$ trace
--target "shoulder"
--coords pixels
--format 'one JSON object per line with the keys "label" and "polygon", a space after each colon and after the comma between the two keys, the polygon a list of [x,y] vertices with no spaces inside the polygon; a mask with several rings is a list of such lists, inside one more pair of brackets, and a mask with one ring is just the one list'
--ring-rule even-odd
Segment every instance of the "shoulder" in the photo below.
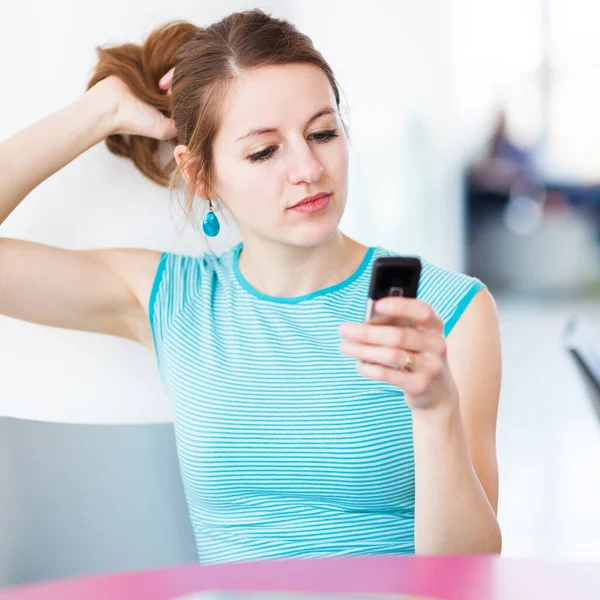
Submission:
{"label": "shoulder", "polygon": [[162,286],[164,287],[176,285],[183,288],[192,287],[208,276],[217,275],[222,275],[232,267],[234,254],[237,249],[237,246],[219,254],[209,251],[196,256],[165,251],[161,253],[158,260],[153,285],[153,292],[158,292]]}
{"label": "shoulder", "polygon": [[191,255],[165,251],[161,252],[157,263],[157,267],[155,275],[155,283],[161,283],[164,277],[178,277],[193,278],[211,272],[220,272],[226,269],[232,262],[233,255],[237,247],[235,247],[220,254],[217,254],[211,251],[205,252],[199,255]]}
{"label": "shoulder", "polygon": [[[489,296],[486,285],[479,279],[463,273],[445,268],[430,262],[420,255],[411,255],[420,259],[422,268],[418,291],[418,299],[429,304],[437,312],[444,322],[444,334],[448,335],[477,294],[485,288],[484,294]],[[401,256],[401,254],[378,247],[375,252],[376,256]]]}
{"label": "shoulder", "polygon": [[148,313],[151,320],[157,305],[168,306],[170,312],[175,312],[180,309],[192,298],[206,291],[207,287],[214,286],[218,281],[228,277],[233,269],[233,259],[238,245],[220,254],[206,252],[196,256],[165,251],[161,253],[157,261],[148,303]]}

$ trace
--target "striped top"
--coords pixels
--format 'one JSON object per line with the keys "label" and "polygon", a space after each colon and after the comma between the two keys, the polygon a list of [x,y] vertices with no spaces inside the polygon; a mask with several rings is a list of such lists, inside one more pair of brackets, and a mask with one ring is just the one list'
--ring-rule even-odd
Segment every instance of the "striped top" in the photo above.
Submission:
{"label": "striped top", "polygon": [[[175,432],[182,479],[201,563],[285,558],[414,552],[415,479],[411,413],[398,387],[367,378],[356,372],[356,360],[341,354],[338,328],[345,321],[362,322],[373,261],[376,257],[395,254],[380,247],[370,247],[356,272],[337,285],[292,299],[263,295],[246,281],[237,266],[242,243],[220,255],[209,253],[196,257],[162,253],[150,297],[149,314],[160,373],[173,406]],[[484,286],[479,280],[435,266],[423,261],[418,297],[432,306],[444,321],[447,335],[476,292]]]}

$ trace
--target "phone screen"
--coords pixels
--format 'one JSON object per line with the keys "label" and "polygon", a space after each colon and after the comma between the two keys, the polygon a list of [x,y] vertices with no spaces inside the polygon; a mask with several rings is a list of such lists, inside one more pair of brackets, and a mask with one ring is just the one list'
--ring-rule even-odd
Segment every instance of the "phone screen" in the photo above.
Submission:
{"label": "phone screen", "polygon": [[388,322],[389,318],[376,314],[374,307],[376,301],[384,297],[392,296],[416,298],[418,294],[418,290],[422,266],[419,258],[413,257],[380,257],[374,262],[364,322]]}

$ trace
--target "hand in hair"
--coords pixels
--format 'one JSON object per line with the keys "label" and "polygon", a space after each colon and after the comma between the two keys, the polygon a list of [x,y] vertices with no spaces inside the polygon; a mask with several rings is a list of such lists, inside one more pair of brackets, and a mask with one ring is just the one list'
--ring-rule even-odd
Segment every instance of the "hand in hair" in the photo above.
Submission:
{"label": "hand in hair", "polygon": [[114,134],[134,135],[153,138],[160,140],[166,140],[176,137],[177,133],[174,121],[163,115],[159,110],[144,102],[134,95],[128,85],[117,76],[112,75],[97,83],[95,87],[102,86],[103,92],[109,96],[115,107],[115,123]]}

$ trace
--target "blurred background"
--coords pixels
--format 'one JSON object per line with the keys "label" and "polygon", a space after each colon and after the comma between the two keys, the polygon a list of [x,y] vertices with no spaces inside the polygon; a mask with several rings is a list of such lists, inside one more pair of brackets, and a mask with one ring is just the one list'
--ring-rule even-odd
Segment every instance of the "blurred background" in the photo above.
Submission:
{"label": "blurred background", "polygon": [[[600,19],[600,3],[589,0],[406,0],[354,3],[338,0],[281,0],[251,4],[230,0],[106,1],[93,3],[64,0],[41,2],[12,4],[0,22],[0,63],[3,93],[0,140],[82,95],[94,67],[96,45],[142,42],[152,29],[166,21],[181,18],[205,26],[233,11],[257,7],[296,23],[330,62],[341,86],[351,138],[350,196],[341,229],[363,242],[422,257],[431,262],[480,277],[495,296],[500,314],[504,369],[497,438],[500,473],[500,518],[506,556],[600,561],[600,429],[596,380],[600,373],[600,149],[600,38],[595,30]],[[170,423],[171,415],[151,354],[132,342],[86,333],[55,330],[0,317],[0,416],[48,422],[112,426]],[[186,224],[176,202],[169,206],[168,191],[142,178],[132,164],[109,153],[100,143],[37,188],[2,227],[2,234],[72,248],[139,246],[198,254],[206,249],[202,234]],[[227,226],[211,247],[219,252],[239,241],[235,228]],[[113,464],[116,469],[120,458],[115,446]]]}

